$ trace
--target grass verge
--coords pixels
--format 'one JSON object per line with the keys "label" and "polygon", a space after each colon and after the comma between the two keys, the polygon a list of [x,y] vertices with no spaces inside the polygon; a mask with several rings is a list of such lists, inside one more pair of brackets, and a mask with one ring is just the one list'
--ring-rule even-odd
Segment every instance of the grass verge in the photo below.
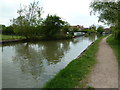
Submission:
{"label": "grass verge", "polygon": [[88,49],[81,57],[74,60],[68,64],[68,66],[63,69],[57,74],[56,74],[54,78],[47,82],[45,86],[42,88],[73,88],[77,86],[81,87],[82,89],[82,85],[79,85],[81,80],[82,80],[88,75],[92,68],[95,64],[96,63],[96,59],[95,57],[96,53],[98,50],[98,45],[101,40],[104,37],[99,38],[96,42],[95,40],[95,43],[91,45]]}
{"label": "grass verge", "polygon": [[23,39],[25,38],[21,36],[9,35],[0,35],[0,40],[12,40],[19,39]]}
{"label": "grass verge", "polygon": [[58,40],[71,39],[73,37],[71,36],[67,36],[63,35],[59,36],[61,35],[56,36],[49,38],[51,37],[46,37],[40,36],[36,37],[32,37],[28,39],[26,39],[26,38],[22,36],[10,35],[0,35],[0,40],[12,40],[21,39],[25,39],[29,41],[38,41],[43,40],[41,41],[46,40],[46,41],[51,40]]}
{"label": "grass verge", "polygon": [[107,40],[108,44],[112,47],[110,48],[113,48],[114,51],[118,61],[120,64],[120,47],[119,49],[120,45],[120,41],[116,40],[112,34],[111,36],[107,38]]}

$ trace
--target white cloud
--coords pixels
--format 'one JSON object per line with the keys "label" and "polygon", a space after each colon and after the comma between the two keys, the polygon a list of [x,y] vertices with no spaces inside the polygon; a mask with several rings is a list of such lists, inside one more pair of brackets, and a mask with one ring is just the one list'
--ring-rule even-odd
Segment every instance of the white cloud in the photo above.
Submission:
{"label": "white cloud", "polygon": [[[41,4],[45,13],[44,12],[43,17],[46,17],[48,13],[49,14],[55,14],[61,17],[65,20],[69,22],[72,25],[80,25],[89,26],[93,24],[97,24],[97,20],[99,20],[95,17],[97,16],[90,16],[90,10],[89,8],[90,0],[39,0],[40,4],[41,7]],[[1,11],[0,9],[0,24],[10,25],[9,24],[9,20],[13,18],[17,17],[17,11],[19,8],[21,3],[23,5],[28,5],[35,0],[1,0],[0,7]]]}
{"label": "white cloud", "polygon": [[47,1],[49,0],[44,0],[44,2],[43,6],[45,10],[45,12],[49,13],[64,14],[68,14],[66,15],[77,13],[81,14],[85,14],[89,12],[88,9],[89,11],[89,4],[88,0],[80,1],[82,0],[51,0]]}
{"label": "white cloud", "polygon": [[34,0],[1,0],[0,5],[0,24],[10,25],[10,19],[17,17],[18,14],[17,13],[18,8],[19,10],[20,4],[24,5],[28,5],[29,3],[33,1]]}

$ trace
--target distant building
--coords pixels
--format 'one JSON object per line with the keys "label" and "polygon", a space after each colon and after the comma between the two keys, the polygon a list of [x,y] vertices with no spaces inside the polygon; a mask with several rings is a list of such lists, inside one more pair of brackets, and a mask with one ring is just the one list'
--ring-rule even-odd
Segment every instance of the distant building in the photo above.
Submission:
{"label": "distant building", "polygon": [[82,30],[84,27],[80,25],[76,25],[74,26],[70,26],[71,30],[76,29],[74,28],[78,29],[78,31]]}
{"label": "distant building", "polygon": [[81,30],[88,30],[90,28],[84,28]]}
{"label": "distant building", "polygon": [[112,30],[109,28],[105,28],[104,31],[104,33],[108,34],[112,33]]}
{"label": "distant building", "polygon": [[79,25],[75,26],[81,30],[84,28],[83,26]]}

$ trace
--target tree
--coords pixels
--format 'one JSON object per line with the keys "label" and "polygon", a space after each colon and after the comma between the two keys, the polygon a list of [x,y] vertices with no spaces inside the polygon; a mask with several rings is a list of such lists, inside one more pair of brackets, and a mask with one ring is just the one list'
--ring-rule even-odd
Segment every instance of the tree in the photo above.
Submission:
{"label": "tree", "polygon": [[3,34],[11,35],[15,34],[13,30],[13,26],[8,26],[3,30]]}
{"label": "tree", "polygon": [[20,15],[15,19],[11,20],[12,24],[13,22],[13,26],[15,33],[16,33],[20,35],[25,36],[27,38],[35,37],[38,29],[36,29],[37,26],[41,24],[42,20],[41,16],[42,12],[42,8],[41,8],[38,6],[39,2],[35,2],[35,0],[32,4],[31,2],[29,6],[25,6],[16,12]]}
{"label": "tree", "polygon": [[63,33],[68,34],[66,33],[70,31],[70,24],[67,22],[65,22],[63,27],[62,30]]}
{"label": "tree", "polygon": [[73,27],[71,31],[74,32],[75,32],[79,31],[79,28],[77,27]]}
{"label": "tree", "polygon": [[2,34],[6,27],[5,25],[0,24],[0,34]]}
{"label": "tree", "polygon": [[99,14],[98,18],[99,16],[99,21],[100,21],[106,24],[111,25],[116,27],[116,31],[114,32],[117,32],[115,36],[117,39],[120,39],[119,36],[120,38],[120,16],[119,18],[120,14],[120,6],[119,8],[120,4],[120,1],[112,2],[107,1],[109,2],[103,2],[99,0],[100,1],[96,1],[95,3],[95,1],[91,3],[90,7],[92,8],[92,12],[95,14],[97,11]]}
{"label": "tree", "polygon": [[97,29],[97,32],[101,34],[104,32],[104,28],[101,26],[100,25]]}
{"label": "tree", "polygon": [[90,26],[89,29],[91,29],[96,30],[96,26],[94,24]]}
{"label": "tree", "polygon": [[42,27],[42,33],[46,36],[44,37],[49,37],[47,38],[51,37],[49,38],[55,37],[53,36],[60,32],[65,23],[59,16],[53,15],[48,15],[46,19],[44,20],[43,21],[42,25],[43,29]]}
{"label": "tree", "polygon": [[5,25],[0,24],[0,30],[3,30],[7,27]]}

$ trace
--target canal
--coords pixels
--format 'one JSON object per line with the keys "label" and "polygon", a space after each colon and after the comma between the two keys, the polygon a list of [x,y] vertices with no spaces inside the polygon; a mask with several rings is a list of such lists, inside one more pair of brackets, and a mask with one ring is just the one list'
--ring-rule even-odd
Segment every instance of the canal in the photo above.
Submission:
{"label": "canal", "polygon": [[97,35],[93,35],[88,37],[83,36],[69,40],[48,41],[42,41],[31,43],[33,42],[18,43],[14,43],[1,46],[0,45],[0,49],[2,50],[2,88],[41,88],[46,82],[52,78],[62,69],[74,59],[78,56],[93,42],[97,39]]}

